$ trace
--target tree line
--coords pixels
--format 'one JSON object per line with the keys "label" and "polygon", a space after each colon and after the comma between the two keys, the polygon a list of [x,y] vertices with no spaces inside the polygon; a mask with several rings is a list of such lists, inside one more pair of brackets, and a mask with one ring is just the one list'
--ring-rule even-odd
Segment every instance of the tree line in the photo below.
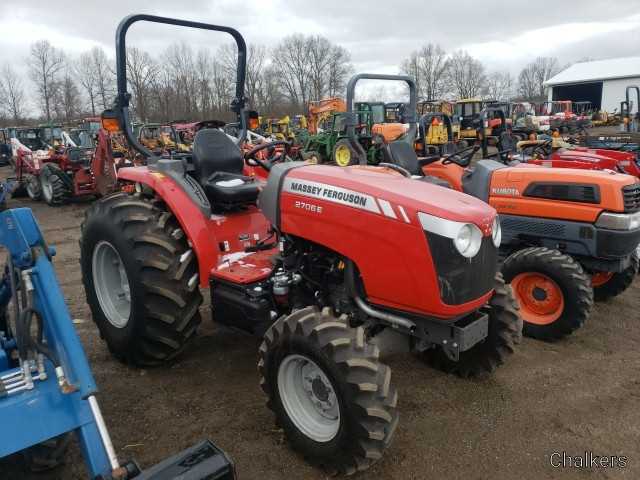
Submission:
{"label": "tree line", "polygon": [[[229,118],[229,105],[234,94],[237,59],[236,45],[226,44],[215,49],[203,48],[197,50],[183,43],[176,43],[161,52],[150,52],[134,47],[127,50],[127,75],[135,118],[141,122]],[[32,43],[26,62],[30,84],[25,84],[11,63],[0,66],[0,121],[6,125],[30,121],[67,122],[86,116],[95,116],[112,105],[115,92],[115,63],[101,47],[95,47],[74,58],[45,40]],[[266,115],[277,116],[292,112],[304,112],[309,101],[321,99],[330,96],[343,96],[346,83],[354,70],[350,53],[344,48],[319,35],[294,34],[285,38],[273,48],[252,44],[248,46],[246,81],[246,95],[248,106]],[[488,71],[482,62],[463,50],[448,53],[439,45],[430,43],[411,53],[399,66],[399,71],[415,78],[420,100],[448,97],[466,98],[478,96],[500,100],[541,100],[546,96],[543,82],[560,70],[557,58],[540,57],[525,66],[515,80],[509,72]],[[39,118],[30,118],[33,106],[38,110]]]}

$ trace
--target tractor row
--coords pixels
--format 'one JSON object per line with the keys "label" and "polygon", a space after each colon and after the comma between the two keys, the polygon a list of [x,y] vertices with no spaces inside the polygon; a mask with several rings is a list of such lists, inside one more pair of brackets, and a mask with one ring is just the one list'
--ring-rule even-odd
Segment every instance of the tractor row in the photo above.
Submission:
{"label": "tractor row", "polygon": [[[382,458],[399,425],[398,395],[390,369],[379,355],[387,331],[404,337],[407,346],[435,368],[464,377],[486,377],[510,359],[524,335],[543,340],[557,340],[584,326],[596,301],[611,299],[626,290],[638,274],[640,234],[640,174],[637,153],[580,147],[559,136],[562,125],[553,125],[554,136],[519,136],[504,105],[463,100],[450,111],[419,103],[412,77],[360,73],[349,80],[344,101],[336,98],[312,104],[306,129],[294,119],[266,120],[247,108],[245,94],[247,48],[243,36],[233,28],[147,15],[133,15],[122,20],[116,34],[117,96],[113,108],[103,113],[87,169],[93,191],[104,195],[87,209],[81,232],[80,265],[87,302],[102,339],[116,359],[136,367],[164,366],[184,352],[199,329],[204,290],[209,290],[212,320],[260,339],[257,368],[267,404],[292,447],[308,460],[332,473],[351,474],[365,470]],[[214,121],[192,124],[132,126],[127,78],[126,43],[129,28],[140,21],[229,33],[238,50],[232,124]],[[63,142],[58,150],[35,133],[42,143],[25,144],[16,136],[31,164],[69,176],[71,191],[78,192],[82,176],[53,158],[79,146]],[[405,82],[409,91],[409,102],[356,102],[356,87],[361,80]],[[46,181],[33,167],[23,185],[44,196]],[[289,132],[295,129],[308,132],[296,146]],[[127,146],[119,157],[114,142]]]}

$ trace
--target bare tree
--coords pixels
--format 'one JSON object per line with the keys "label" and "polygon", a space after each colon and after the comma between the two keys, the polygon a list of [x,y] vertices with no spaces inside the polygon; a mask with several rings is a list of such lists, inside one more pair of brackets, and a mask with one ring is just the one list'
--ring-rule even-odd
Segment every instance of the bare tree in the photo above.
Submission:
{"label": "bare tree", "polygon": [[58,77],[64,66],[64,56],[63,52],[54,47],[46,40],[41,40],[32,44],[30,57],[28,61],[30,69],[31,78],[36,86],[37,91],[41,107],[47,121],[51,121],[52,101],[56,95],[56,88],[58,84]]}
{"label": "bare tree", "polygon": [[10,64],[5,64],[0,72],[0,102],[4,107],[3,109],[9,117],[11,117],[16,124],[24,117],[25,107],[25,92],[21,85],[20,78],[12,68]]}
{"label": "bare tree", "polygon": [[415,78],[417,88],[417,92],[419,99],[423,99],[432,100],[441,98],[446,91],[447,86],[446,83],[447,69],[449,65],[447,60],[446,53],[438,44],[429,43],[418,50],[413,52],[410,57],[404,60],[401,66],[401,71],[406,74]]}
{"label": "bare tree", "polygon": [[148,108],[150,101],[149,95],[151,88],[159,70],[158,66],[149,53],[135,47],[127,48],[127,79],[131,87],[132,93],[134,100],[136,114],[141,121],[146,121],[148,113]]}
{"label": "bare tree", "polygon": [[450,87],[456,94],[460,98],[470,98],[480,95],[486,80],[484,65],[478,60],[471,56],[465,51],[458,51],[453,54],[449,60],[449,66],[447,70]]}
{"label": "bare tree", "polygon": [[308,52],[308,45],[307,38],[301,34],[296,34],[287,37],[278,44],[274,50],[272,56],[274,65],[280,76],[283,90],[285,91],[287,96],[296,108],[304,108],[309,101],[311,84],[311,64]]}
{"label": "bare tree", "polygon": [[514,80],[509,72],[505,71],[506,72],[493,72],[487,76],[485,87],[485,95],[488,99],[501,100],[510,100],[514,95]]}
{"label": "bare tree", "polygon": [[93,74],[96,80],[96,90],[100,108],[107,109],[111,107],[114,88],[115,75],[113,67],[104,50],[100,47],[96,46],[90,50],[93,67]]}
{"label": "bare tree", "polygon": [[80,103],[80,93],[78,88],[74,81],[70,70],[67,70],[57,86],[55,90],[54,102],[56,114],[56,117],[67,122],[71,121],[77,114],[79,112],[78,107]]}
{"label": "bare tree", "polygon": [[87,52],[81,54],[75,66],[76,74],[79,82],[87,96],[92,115],[95,116],[96,114],[97,79],[95,75],[95,71],[93,67],[93,61],[91,53]]}
{"label": "bare tree", "polygon": [[538,57],[536,60],[526,65],[521,71],[518,78],[518,89],[521,96],[529,100],[544,100],[546,93],[546,88],[543,83],[559,71],[559,65],[556,57]]}

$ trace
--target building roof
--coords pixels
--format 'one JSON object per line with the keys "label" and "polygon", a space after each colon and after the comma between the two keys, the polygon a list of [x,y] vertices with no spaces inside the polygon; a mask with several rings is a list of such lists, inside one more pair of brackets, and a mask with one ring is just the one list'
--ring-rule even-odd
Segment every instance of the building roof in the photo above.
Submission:
{"label": "building roof", "polygon": [[549,86],[564,84],[578,83],[592,81],[599,81],[613,79],[635,77],[640,77],[640,57],[625,57],[603,60],[576,63],[544,82],[544,85]]}

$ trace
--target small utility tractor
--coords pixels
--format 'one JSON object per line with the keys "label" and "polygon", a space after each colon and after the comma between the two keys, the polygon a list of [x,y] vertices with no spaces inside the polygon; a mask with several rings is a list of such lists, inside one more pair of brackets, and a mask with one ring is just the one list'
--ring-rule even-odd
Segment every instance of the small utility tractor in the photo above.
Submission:
{"label": "small utility tractor", "polygon": [[[392,328],[440,368],[466,376],[487,374],[505,361],[520,338],[522,326],[510,291],[496,271],[500,229],[495,210],[481,201],[454,191],[403,177],[393,167],[339,167],[292,162],[266,163],[256,153],[279,142],[266,143],[243,155],[237,143],[219,129],[203,128],[195,135],[192,157],[159,159],[137,142],[130,129],[126,69],[126,32],[134,22],[143,21],[226,32],[234,38],[238,48],[236,91],[231,106],[238,116],[240,141],[248,130],[244,91],[247,49],[242,35],[233,28],[146,15],[125,17],[117,29],[116,57],[118,93],[114,109],[103,114],[106,121],[117,120],[131,145],[148,157],[148,166],[119,169],[118,179],[134,188],[101,199],[89,209],[82,227],[81,248],[82,275],[88,302],[103,339],[116,358],[137,365],[158,365],[174,358],[184,350],[200,324],[201,288],[209,288],[214,321],[262,337],[258,366],[261,386],[289,442],[312,462],[333,471],[349,474],[364,470],[380,459],[391,441],[398,423],[397,397],[389,367],[381,363],[374,337],[387,328]],[[243,174],[246,160],[271,172],[266,183]]]}
{"label": "small utility tractor", "polygon": [[419,117],[430,113],[441,113],[446,115],[450,118],[453,141],[460,145],[462,145],[459,138],[460,126],[459,120],[455,113],[455,104],[456,103],[444,100],[424,100],[417,102],[416,109]]}
{"label": "small utility tractor", "polygon": [[51,262],[56,250],[47,245],[30,209],[20,208],[0,213],[0,244],[8,250],[7,263],[0,284],[0,425],[0,459],[5,462],[20,462],[31,471],[42,471],[57,467],[63,462],[66,450],[74,434],[80,445],[89,478],[108,480],[214,479],[231,480],[235,478],[234,467],[224,453],[209,441],[202,442],[142,472],[135,462],[119,463],[96,397],[97,388],[86,357],[68,311]]}
{"label": "small utility tractor", "polygon": [[162,124],[145,124],[140,127],[138,137],[138,141],[148,149],[157,155],[179,153],[189,153],[190,149],[189,145],[180,141],[177,131],[172,125]]}
{"label": "small utility tractor", "polygon": [[575,132],[578,128],[578,118],[576,114],[573,110],[572,101],[568,100],[562,100],[558,101],[547,102],[551,104],[551,111],[552,113],[549,121],[551,130],[557,129],[561,132]]}
{"label": "small utility tractor", "polygon": [[451,117],[443,112],[431,112],[421,115],[418,121],[418,135],[414,145],[417,155],[423,157],[435,155],[443,155],[454,152],[456,148],[453,135]]}
{"label": "small utility tractor", "polygon": [[12,151],[10,161],[15,171],[16,177],[15,188],[13,192],[14,197],[27,194],[31,199],[36,200],[40,199],[41,193],[41,188],[39,179],[37,175],[45,163],[49,162],[52,152],[52,146],[47,143],[44,137],[44,129],[40,128],[17,128],[14,135],[10,140]]}
{"label": "small utility tractor", "polygon": [[[321,133],[310,135],[301,152],[302,159],[315,163],[330,163],[343,167],[360,163],[360,156],[364,154],[368,163],[374,165],[382,162],[381,145],[402,138],[412,145],[417,131],[416,114],[416,100],[415,91],[409,106],[402,103],[364,102],[355,102],[355,85],[360,79],[367,78],[398,81],[412,81],[409,77],[389,76],[375,76],[362,74],[353,76],[347,84],[346,111],[331,114],[331,128]],[[393,114],[388,118],[389,111]]]}
{"label": "small utility tractor", "polygon": [[[556,168],[573,168],[593,170],[610,170],[631,175],[640,178],[640,163],[636,152],[598,148],[583,147],[566,142],[554,133],[554,137],[547,139],[525,140],[516,143],[512,158],[521,162]],[[512,149],[505,146],[504,140],[498,148],[503,151]]]}
{"label": "small utility tractor", "polygon": [[[66,132],[50,127],[39,127],[17,130],[17,138],[11,139],[13,150],[13,160],[17,185],[14,194],[19,194],[25,191],[31,199],[36,200],[44,199],[47,204],[54,206],[63,204],[74,197],[93,195],[95,191],[94,179],[90,167],[93,151],[93,147],[78,147]],[[48,131],[55,132],[52,136]]]}
{"label": "small utility tractor", "polygon": [[505,258],[502,268],[505,281],[509,282],[519,303],[525,334],[540,339],[558,339],[581,327],[591,311],[593,300],[605,300],[621,294],[630,286],[638,270],[638,245],[640,241],[640,184],[637,178],[622,173],[572,169],[548,168],[523,164],[511,166],[492,160],[481,160],[469,169],[472,156],[481,147],[477,146],[448,155],[418,159],[414,151],[391,143],[387,148],[388,160],[402,168],[406,175],[424,175],[435,183],[465,192],[492,205],[499,212],[502,231],[501,257]]}

